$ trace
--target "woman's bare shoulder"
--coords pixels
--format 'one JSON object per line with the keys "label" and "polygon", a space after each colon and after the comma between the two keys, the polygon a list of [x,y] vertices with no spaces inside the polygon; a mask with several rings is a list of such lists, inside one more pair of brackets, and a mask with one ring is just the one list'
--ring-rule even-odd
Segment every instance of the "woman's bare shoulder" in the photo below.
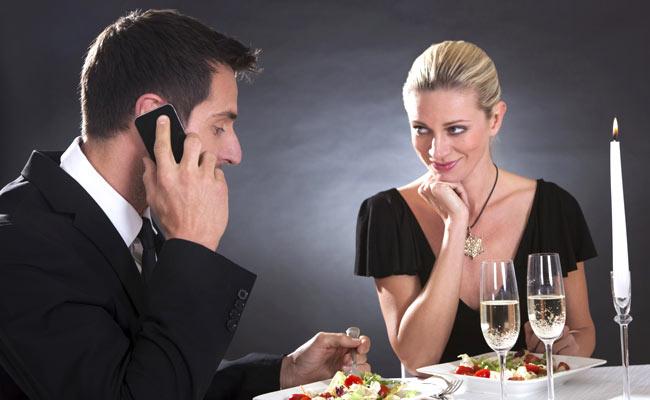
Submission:
{"label": "woman's bare shoulder", "polygon": [[504,177],[504,181],[506,181],[508,190],[511,194],[515,194],[534,193],[537,185],[537,180],[510,172],[504,170],[500,170],[500,172]]}
{"label": "woman's bare shoulder", "polygon": [[426,174],[425,174],[406,184],[397,188],[398,191],[404,196],[408,196],[417,195],[419,186],[426,177]]}
{"label": "woman's bare shoulder", "polygon": [[522,201],[525,203],[533,198],[536,190],[537,184],[536,180],[507,171],[503,170],[500,170],[500,177],[499,179],[502,183],[501,189],[497,196],[497,201],[509,204],[512,202],[518,203]]}

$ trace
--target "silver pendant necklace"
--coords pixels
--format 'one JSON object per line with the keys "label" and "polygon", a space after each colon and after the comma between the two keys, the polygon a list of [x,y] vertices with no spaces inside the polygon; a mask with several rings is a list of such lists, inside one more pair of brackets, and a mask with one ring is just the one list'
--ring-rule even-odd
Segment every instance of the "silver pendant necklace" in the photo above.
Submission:
{"label": "silver pendant necklace", "polygon": [[467,229],[467,233],[464,245],[464,254],[472,259],[484,252],[485,250],[482,243],[482,238],[478,236],[472,235],[471,229],[476,225],[487,205],[493,193],[497,183],[499,175],[499,170],[495,163],[492,164],[495,166],[496,171],[496,175],[495,180],[486,200],[483,205],[480,211],[473,224],[469,225]]}

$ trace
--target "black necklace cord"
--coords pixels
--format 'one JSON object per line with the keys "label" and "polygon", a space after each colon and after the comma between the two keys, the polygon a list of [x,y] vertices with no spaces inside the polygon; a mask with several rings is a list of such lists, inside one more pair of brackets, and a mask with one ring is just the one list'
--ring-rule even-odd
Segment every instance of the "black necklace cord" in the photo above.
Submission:
{"label": "black necklace cord", "polygon": [[495,189],[498,180],[499,174],[499,170],[495,163],[493,161],[493,164],[496,170],[496,175],[495,180],[486,200],[483,205],[480,211],[473,224],[472,224],[468,227],[468,231],[475,226],[482,215]]}

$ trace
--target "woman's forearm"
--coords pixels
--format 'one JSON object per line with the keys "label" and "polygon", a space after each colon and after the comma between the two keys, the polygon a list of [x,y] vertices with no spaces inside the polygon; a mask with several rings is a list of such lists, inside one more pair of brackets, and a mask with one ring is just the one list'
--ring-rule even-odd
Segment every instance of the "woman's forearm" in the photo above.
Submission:
{"label": "woman's forearm", "polygon": [[578,345],[578,352],[575,354],[570,354],[572,355],[584,357],[589,357],[592,355],[595,348],[595,329],[594,325],[585,327],[576,329],[575,330],[579,331],[574,333],[574,338]]}
{"label": "woman's forearm", "polygon": [[465,227],[455,227],[451,225],[445,232],[440,252],[428,281],[420,294],[409,306],[401,319],[393,345],[394,350],[402,362],[410,372],[422,366],[438,362],[447,343],[456,315],[460,293],[463,260],[463,250],[465,235]]}

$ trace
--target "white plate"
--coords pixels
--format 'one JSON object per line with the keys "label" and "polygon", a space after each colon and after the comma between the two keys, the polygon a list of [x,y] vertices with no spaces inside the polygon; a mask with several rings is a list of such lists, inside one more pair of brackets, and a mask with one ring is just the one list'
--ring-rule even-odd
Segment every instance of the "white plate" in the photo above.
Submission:
{"label": "white plate", "polygon": [[[499,394],[500,390],[499,380],[463,375],[458,375],[453,373],[460,362],[460,360],[453,362],[428,366],[417,369],[418,372],[425,374],[443,374],[463,379],[465,390],[469,392]],[[558,372],[554,374],[554,382],[555,386],[561,385],[574,376],[584,372],[590,368],[605,364],[606,360],[573,356],[553,355],[553,360],[554,364],[561,362],[567,363],[571,369],[567,371]],[[546,377],[536,379],[523,381],[505,381],[505,389],[508,395],[524,395],[533,392],[546,390],[547,384]],[[487,357],[496,357],[495,353],[486,353],[475,357],[489,356]],[[535,355],[541,357],[540,353]]]}
{"label": "white plate", "polygon": [[[283,390],[257,396],[252,400],[285,400],[289,399],[291,395],[296,394],[303,393],[303,389],[308,392],[322,392],[326,390],[329,384],[330,380],[322,381],[300,386]],[[420,380],[413,378],[400,379],[398,378],[383,378],[387,380],[402,381],[407,382],[408,386],[405,389],[418,391],[421,394],[408,400],[415,400],[424,398],[428,398],[437,394],[443,389],[442,385],[435,381],[431,383],[424,383]]]}

